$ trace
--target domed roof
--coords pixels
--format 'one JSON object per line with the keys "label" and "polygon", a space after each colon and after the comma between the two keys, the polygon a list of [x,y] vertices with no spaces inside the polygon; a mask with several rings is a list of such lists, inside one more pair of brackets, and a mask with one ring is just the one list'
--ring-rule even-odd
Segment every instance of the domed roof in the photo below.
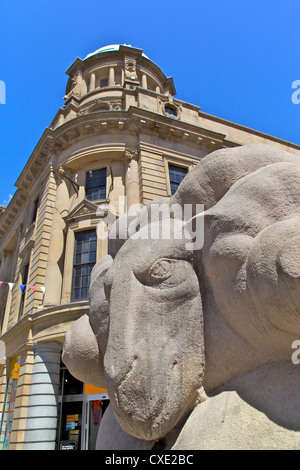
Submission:
{"label": "domed roof", "polygon": [[[85,60],[91,57],[101,53],[114,51],[118,51],[121,45],[122,44],[114,44],[112,45],[108,45],[98,49],[95,51],[87,55],[84,59]],[[123,44],[123,46],[129,47],[133,47],[132,46],[127,44]],[[142,52],[142,56],[148,59],[150,59],[143,53]]]}

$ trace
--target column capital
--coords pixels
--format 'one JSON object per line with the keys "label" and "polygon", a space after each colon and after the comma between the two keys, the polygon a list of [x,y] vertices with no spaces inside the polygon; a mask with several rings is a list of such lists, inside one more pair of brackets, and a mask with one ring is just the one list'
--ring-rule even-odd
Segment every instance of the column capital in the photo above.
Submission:
{"label": "column capital", "polygon": [[2,249],[0,253],[0,264],[6,260],[7,256],[10,256],[8,255],[12,254],[12,250],[4,249]]}
{"label": "column capital", "polygon": [[60,164],[57,170],[57,173],[59,181],[61,181],[61,180],[65,174],[65,170],[63,166],[61,165]]}
{"label": "column capital", "polygon": [[137,161],[139,157],[139,153],[137,149],[138,148],[127,148],[126,150],[125,148],[124,157],[125,160],[128,164],[129,167],[132,160],[136,160]]}
{"label": "column capital", "polygon": [[22,235],[23,230],[24,226],[24,223],[23,222],[19,224],[16,230],[16,232],[20,235]]}
{"label": "column capital", "polygon": [[9,250],[4,248],[1,252],[0,256],[3,258],[5,258],[12,253],[12,250]]}

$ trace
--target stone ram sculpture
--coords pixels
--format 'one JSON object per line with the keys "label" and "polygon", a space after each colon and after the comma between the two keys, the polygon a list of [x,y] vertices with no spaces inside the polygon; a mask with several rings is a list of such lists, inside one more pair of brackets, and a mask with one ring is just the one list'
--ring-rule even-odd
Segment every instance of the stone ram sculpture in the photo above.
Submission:
{"label": "stone ram sculpture", "polygon": [[[139,214],[122,216],[116,223],[109,240],[110,254],[99,260],[92,273],[90,288],[90,312],[76,321],[66,335],[62,359],[73,375],[83,381],[107,388],[111,403],[104,415],[98,432],[97,449],[300,449],[300,366],[291,361],[294,341],[300,338],[300,157],[266,145],[248,145],[240,147],[218,150],[205,157],[185,178],[172,198],[159,200],[158,204],[176,205],[182,208],[192,204],[192,219],[182,221],[174,214],[170,238],[159,236],[154,238],[143,236],[144,231],[162,222],[157,219],[145,224],[143,214],[149,214],[151,204],[142,209]],[[175,236],[177,224],[186,226],[192,222],[203,229],[201,246],[187,247],[186,239]],[[197,204],[205,205],[199,213]]]}

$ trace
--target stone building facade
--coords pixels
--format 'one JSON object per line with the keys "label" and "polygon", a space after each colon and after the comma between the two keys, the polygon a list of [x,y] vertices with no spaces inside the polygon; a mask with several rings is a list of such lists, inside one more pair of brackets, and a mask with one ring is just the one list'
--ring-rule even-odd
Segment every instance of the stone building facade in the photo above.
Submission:
{"label": "stone building facade", "polygon": [[166,77],[162,70],[139,49],[126,45],[113,45],[99,49],[82,60],[77,58],[67,71],[68,77],[64,106],[58,110],[51,124],[44,132],[16,182],[16,191],[7,208],[0,207],[0,339],[6,348],[0,348],[0,448],[12,450],[33,449],[53,449],[70,446],[80,449],[94,449],[96,431],[108,401],[106,389],[97,389],[72,378],[61,362],[61,352],[65,333],[79,317],[88,311],[87,295],[90,272],[96,261],[107,253],[107,239],[97,236],[99,226],[109,228],[110,222],[107,217],[107,208],[111,206],[116,216],[133,207],[173,193],[181,180],[205,155],[217,149],[253,143],[262,143],[276,146],[300,156],[300,146],[204,113],[199,107],[177,99],[173,79]]}

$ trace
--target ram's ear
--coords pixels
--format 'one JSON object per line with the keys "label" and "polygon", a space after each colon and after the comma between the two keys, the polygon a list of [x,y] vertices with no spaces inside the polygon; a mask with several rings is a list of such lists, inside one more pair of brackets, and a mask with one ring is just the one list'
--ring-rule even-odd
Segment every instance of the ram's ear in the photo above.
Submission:
{"label": "ram's ear", "polygon": [[[278,349],[286,344],[286,350],[290,350],[290,345],[293,340],[300,332],[300,238],[299,234],[300,228],[300,216],[285,219],[266,228],[254,240],[249,255],[247,265],[248,286],[256,300],[257,316],[263,324],[262,331],[267,331],[270,338],[273,334],[274,345]],[[283,335],[288,335],[286,342],[277,338]]]}
{"label": "ram's ear", "polygon": [[300,282],[300,235],[295,235],[285,240],[278,252],[277,259],[277,266],[278,270],[283,271],[279,273],[288,277],[291,284],[294,283],[297,291],[299,292]]}
{"label": "ram's ear", "polygon": [[62,360],[72,375],[80,381],[100,387],[105,387],[103,367],[103,358],[99,350],[97,341],[90,324],[88,315],[84,315],[77,320],[66,334],[63,349]]}

